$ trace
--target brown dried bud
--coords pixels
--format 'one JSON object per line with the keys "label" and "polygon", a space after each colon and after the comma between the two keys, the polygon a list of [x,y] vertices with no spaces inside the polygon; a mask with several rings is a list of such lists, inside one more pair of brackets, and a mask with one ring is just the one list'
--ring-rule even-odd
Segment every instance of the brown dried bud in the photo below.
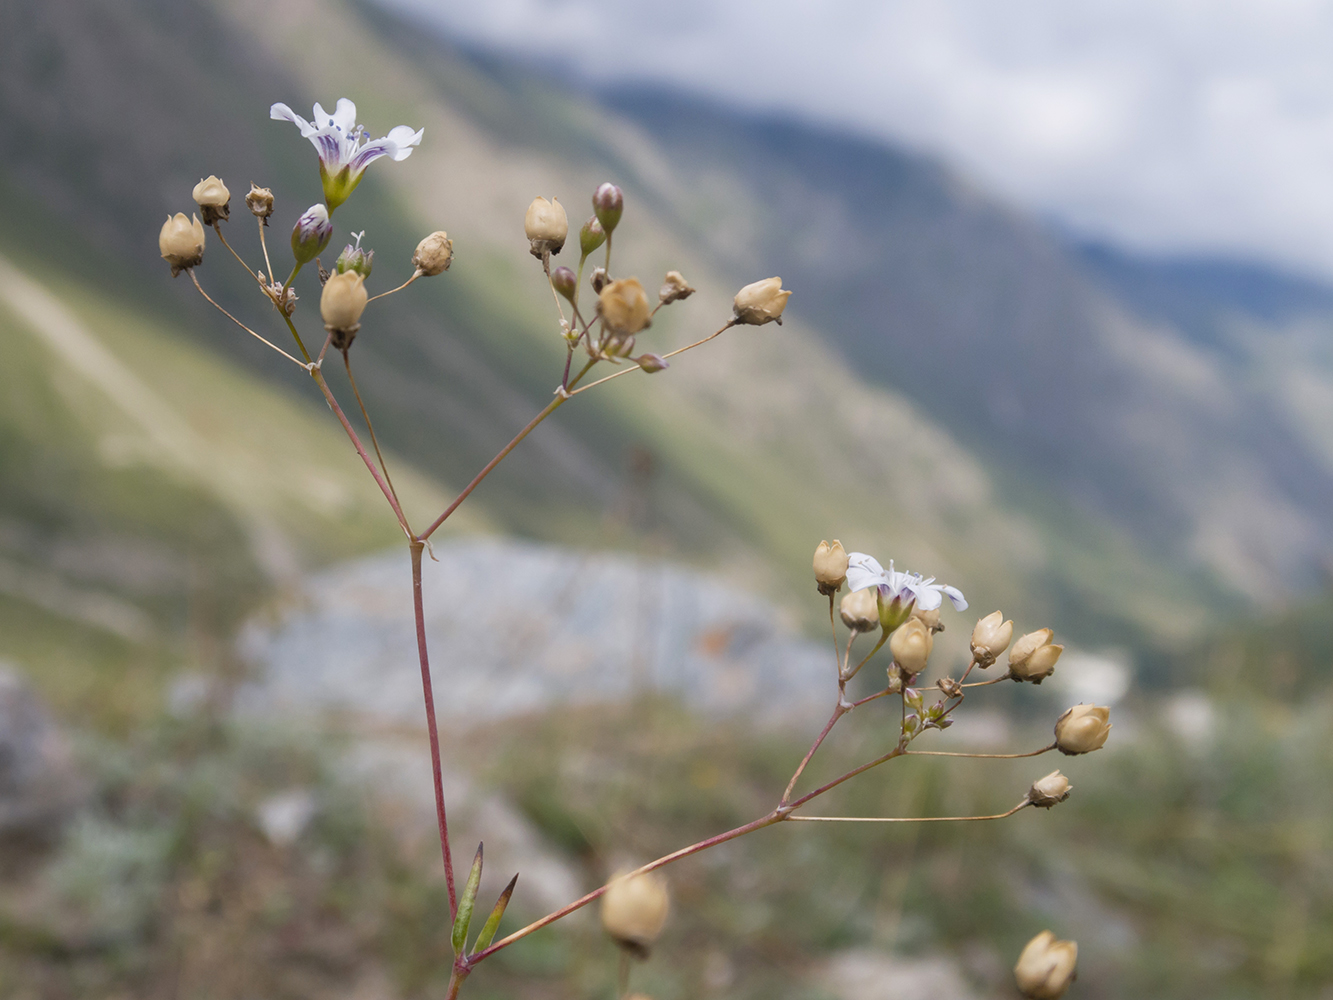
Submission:
{"label": "brown dried bud", "polygon": [[601,291],[611,283],[611,279],[605,268],[600,266],[595,268],[590,280],[594,293],[601,295]]}
{"label": "brown dried bud", "polygon": [[1066,755],[1076,755],[1095,751],[1106,743],[1111,726],[1109,722],[1109,708],[1080,704],[1068,710],[1058,719],[1054,731],[1057,748]]}
{"label": "brown dried bud", "polygon": [[855,632],[870,632],[880,627],[877,593],[875,588],[867,588],[844,595],[839,606],[840,615],[846,627]]}
{"label": "brown dried bud", "polygon": [[845,582],[850,558],[841,544],[836,538],[831,547],[827,541],[820,542],[813,556],[813,568],[819,592],[823,595],[829,596],[837,592]]}
{"label": "brown dried bud", "polygon": [[1036,936],[1025,946],[1014,969],[1016,984],[1023,995],[1031,1000],[1058,1000],[1066,991],[1076,977],[1076,966],[1078,949],[1076,942],[1056,940],[1054,934],[1048,930]]}
{"label": "brown dried bud", "polygon": [[272,215],[274,207],[274,197],[271,189],[259,187],[252,182],[250,191],[246,196],[245,201],[247,206],[253,215],[263,220],[266,227],[268,217]]}
{"label": "brown dried bud", "polygon": [[211,174],[208,178],[203,179],[194,187],[192,195],[200,209],[204,225],[209,226],[220,220],[227,220],[229,216],[229,206],[230,192],[222,181]]}
{"label": "brown dried bud", "polygon": [[601,919],[605,931],[623,947],[640,957],[646,957],[650,947],[660,935],[669,912],[669,895],[665,879],[655,871],[642,874],[621,876],[612,881],[602,898]]}
{"label": "brown dried bud", "polygon": [[650,353],[646,353],[635,359],[634,359],[641,369],[650,374],[659,372],[668,368],[669,364],[661,356]]}
{"label": "brown dried bud", "polygon": [[774,277],[750,284],[741,289],[734,298],[734,314],[739,324],[760,325],[775,321],[781,324],[781,317],[791,292],[781,288],[782,278]]}
{"label": "brown dried bud", "polygon": [[435,276],[449,269],[452,259],[452,242],[445,231],[436,231],[420,241],[413,255],[411,262],[414,268],[424,276]]}
{"label": "brown dried bud", "polygon": [[205,243],[204,229],[197,216],[193,217],[193,222],[182,213],[178,213],[174,216],[170,216],[162,226],[159,237],[159,247],[162,258],[172,265],[172,276],[177,275],[181,271],[196,266],[202,262]]}
{"label": "brown dried bud", "polygon": [[637,278],[615,280],[601,290],[599,295],[598,312],[609,328],[619,334],[634,335],[649,325],[651,311],[645,291]]}
{"label": "brown dried bud", "polygon": [[1033,783],[1028,793],[1028,801],[1034,806],[1048,809],[1066,800],[1072,791],[1072,787],[1067,779],[1060,771],[1056,770]]}
{"label": "brown dried bud", "polygon": [[659,291],[659,301],[664,305],[687,298],[693,294],[696,290],[688,284],[679,271],[672,270],[666,273],[663,284]]}
{"label": "brown dried bud", "polygon": [[945,696],[949,698],[956,698],[961,696],[963,692],[962,686],[960,682],[950,677],[943,677],[937,682],[937,686],[940,692]]}

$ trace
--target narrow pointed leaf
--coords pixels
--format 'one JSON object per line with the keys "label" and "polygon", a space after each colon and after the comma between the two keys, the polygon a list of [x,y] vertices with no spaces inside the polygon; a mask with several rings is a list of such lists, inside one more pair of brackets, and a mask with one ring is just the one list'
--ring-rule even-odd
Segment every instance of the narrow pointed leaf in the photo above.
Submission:
{"label": "narrow pointed leaf", "polygon": [[455,955],[461,955],[467,939],[470,922],[481,877],[483,864],[483,845],[479,844],[463,893],[459,899],[457,911],[452,930],[451,941]]}
{"label": "narrow pointed leaf", "polygon": [[497,931],[502,917],[512,896],[519,876],[516,873],[499,898],[487,920],[480,932],[473,948],[473,953],[485,950],[491,943]]}

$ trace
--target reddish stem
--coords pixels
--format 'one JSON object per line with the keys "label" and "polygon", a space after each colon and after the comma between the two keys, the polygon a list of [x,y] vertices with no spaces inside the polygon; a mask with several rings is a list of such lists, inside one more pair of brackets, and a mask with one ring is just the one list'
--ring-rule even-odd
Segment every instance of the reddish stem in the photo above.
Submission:
{"label": "reddish stem", "polygon": [[452,919],[457,915],[457,901],[442,780],[441,757],[425,630],[422,582],[422,553],[426,544],[415,539],[410,545],[413,582],[414,616],[431,755],[438,828],[446,877]]}
{"label": "reddish stem", "polygon": [[829,720],[801,761],[791,779],[780,800],[779,808],[786,805],[799,778],[821,744],[839,720],[849,709],[845,707],[841,696],[842,692],[842,685],[840,685],[840,695],[839,702]]}

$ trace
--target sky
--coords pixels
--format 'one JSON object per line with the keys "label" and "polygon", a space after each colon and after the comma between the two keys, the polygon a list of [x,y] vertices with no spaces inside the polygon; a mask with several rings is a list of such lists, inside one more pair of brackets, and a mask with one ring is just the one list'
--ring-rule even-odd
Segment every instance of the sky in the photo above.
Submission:
{"label": "sky", "polygon": [[936,153],[980,186],[1087,236],[1152,251],[1220,254],[1265,259],[1333,278],[1333,0],[710,0],[379,0],[389,6],[424,13],[462,41],[559,61],[597,82],[658,80],[753,109],[791,112]]}

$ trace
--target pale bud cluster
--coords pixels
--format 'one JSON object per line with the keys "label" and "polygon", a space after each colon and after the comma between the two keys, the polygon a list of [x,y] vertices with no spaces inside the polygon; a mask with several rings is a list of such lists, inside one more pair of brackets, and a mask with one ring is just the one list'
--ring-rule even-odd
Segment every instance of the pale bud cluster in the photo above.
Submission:
{"label": "pale bud cluster", "polygon": [[1078,948],[1075,942],[1057,940],[1052,932],[1047,930],[1034,937],[1024,948],[1014,969],[1015,981],[1022,994],[1031,1000],[1058,1000],[1067,990],[1076,977]]}
{"label": "pale bud cluster", "polygon": [[1070,756],[1091,752],[1101,748],[1106,743],[1111,727],[1108,707],[1080,704],[1069,709],[1058,719],[1054,729],[1056,745],[1061,752]]}
{"label": "pale bud cluster", "polygon": [[660,935],[667,919],[670,901],[665,879],[657,871],[648,873],[623,875],[612,881],[602,897],[601,919],[604,930],[623,947],[638,957],[646,957],[651,946]]}

